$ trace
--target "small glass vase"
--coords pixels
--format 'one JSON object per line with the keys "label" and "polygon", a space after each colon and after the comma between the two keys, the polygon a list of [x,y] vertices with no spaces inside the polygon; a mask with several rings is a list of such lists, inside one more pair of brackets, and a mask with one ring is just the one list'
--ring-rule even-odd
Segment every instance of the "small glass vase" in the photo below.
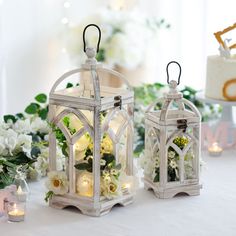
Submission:
{"label": "small glass vase", "polygon": [[13,184],[16,185],[16,190],[17,188],[15,195],[18,201],[21,202],[26,202],[28,200],[30,192],[29,189],[29,187],[26,181],[26,174],[22,172],[17,170]]}

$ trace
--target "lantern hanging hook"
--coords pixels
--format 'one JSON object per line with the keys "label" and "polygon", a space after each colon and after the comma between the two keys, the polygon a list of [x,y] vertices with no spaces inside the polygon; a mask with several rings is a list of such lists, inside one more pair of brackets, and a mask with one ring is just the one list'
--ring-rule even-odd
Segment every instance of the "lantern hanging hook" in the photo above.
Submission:
{"label": "lantern hanging hook", "polygon": [[99,51],[99,47],[101,39],[101,31],[99,27],[100,26],[98,26],[95,24],[90,24],[86,26],[83,31],[83,40],[84,48],[84,52],[86,52],[86,46],[85,37],[85,33],[87,29],[88,28],[92,26],[97,28],[99,33],[98,35],[98,39],[96,52],[98,53]]}
{"label": "lantern hanging hook", "polygon": [[169,84],[170,83],[169,78],[169,65],[175,63],[173,64],[177,64],[179,68],[179,74],[177,84],[178,86],[180,82],[180,79],[182,70],[180,64],[176,61],[171,61],[167,64],[166,68],[167,76],[167,83]]}

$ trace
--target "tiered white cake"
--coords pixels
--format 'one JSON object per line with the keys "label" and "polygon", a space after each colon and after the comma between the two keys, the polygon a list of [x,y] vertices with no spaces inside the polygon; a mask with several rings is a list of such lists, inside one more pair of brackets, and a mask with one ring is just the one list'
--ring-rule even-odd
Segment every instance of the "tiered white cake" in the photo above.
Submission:
{"label": "tiered white cake", "polygon": [[226,58],[222,56],[218,55],[214,55],[216,56],[209,56],[207,59],[207,73],[206,84],[205,95],[210,98],[216,99],[236,101],[236,58],[234,57]]}

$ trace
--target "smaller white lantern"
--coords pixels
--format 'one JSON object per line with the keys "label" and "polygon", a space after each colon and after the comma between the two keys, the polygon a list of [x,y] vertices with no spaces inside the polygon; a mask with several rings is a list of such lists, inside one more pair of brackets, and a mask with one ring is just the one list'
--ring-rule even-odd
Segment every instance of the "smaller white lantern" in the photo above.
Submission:
{"label": "smaller white lantern", "polygon": [[[144,170],[144,181],[145,189],[153,189],[156,196],[160,198],[170,198],[179,193],[185,193],[189,195],[199,195],[201,186],[199,183],[199,166],[200,144],[200,126],[201,116],[194,104],[184,98],[182,93],[178,92],[176,88],[179,83],[181,72],[181,68],[178,62],[172,61],[167,65],[167,80],[170,89],[169,92],[149,106],[146,112],[145,121],[145,147],[144,160],[142,161]],[[173,63],[178,65],[180,70],[178,82],[172,80],[169,82],[168,66]]]}

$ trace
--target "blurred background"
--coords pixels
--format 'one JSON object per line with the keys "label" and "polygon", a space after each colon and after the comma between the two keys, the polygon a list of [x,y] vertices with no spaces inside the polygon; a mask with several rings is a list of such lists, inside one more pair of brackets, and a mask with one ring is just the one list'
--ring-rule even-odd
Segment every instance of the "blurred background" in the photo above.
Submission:
{"label": "blurred background", "polygon": [[[79,66],[84,58],[82,47],[82,30],[87,23],[98,23],[102,29],[102,40],[98,59],[105,62],[109,66],[125,74],[133,86],[137,86],[143,83],[151,83],[158,82],[165,83],[166,79],[165,66],[171,60],[176,60],[181,63],[183,71],[181,81],[182,85],[189,85],[196,89],[204,89],[206,62],[207,55],[218,54],[218,44],[213,33],[223,29],[235,23],[235,0],[220,1],[212,0],[98,0],[33,0],[0,0],[0,115],[22,111],[38,92],[48,93],[52,85],[59,76],[66,71]],[[96,43],[96,32],[91,32],[91,44]]]}

